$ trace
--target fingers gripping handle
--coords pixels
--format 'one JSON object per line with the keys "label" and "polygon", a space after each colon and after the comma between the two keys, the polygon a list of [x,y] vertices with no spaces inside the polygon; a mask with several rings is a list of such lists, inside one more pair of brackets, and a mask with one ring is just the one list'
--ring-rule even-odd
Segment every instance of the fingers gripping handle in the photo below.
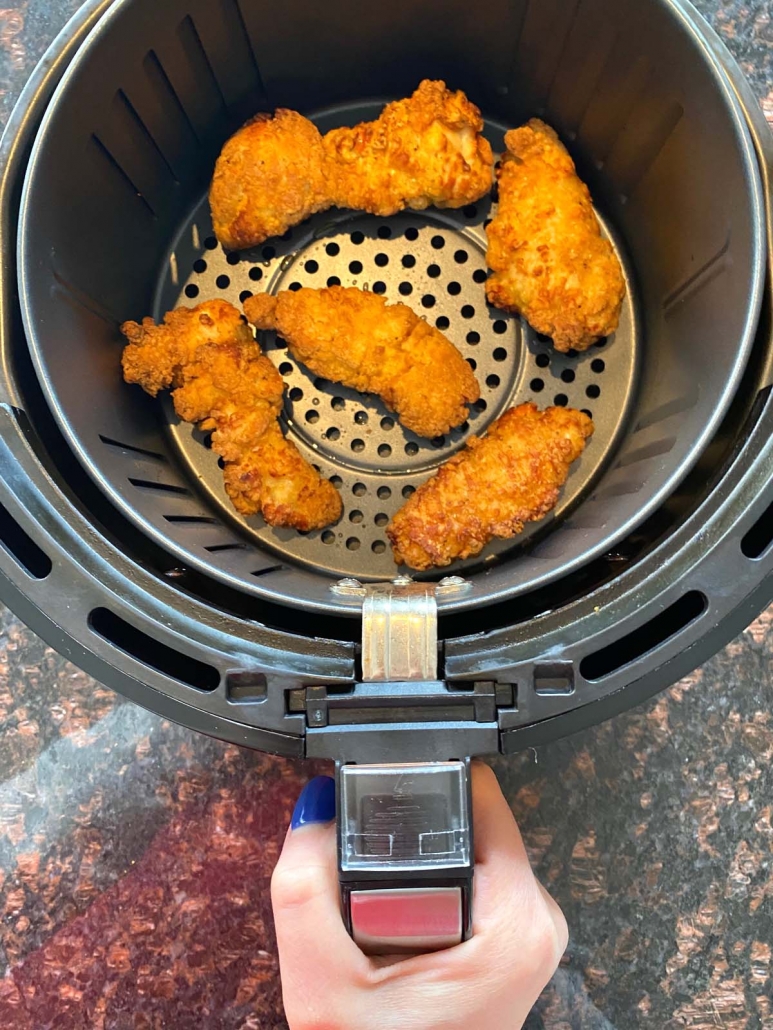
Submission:
{"label": "fingers gripping handle", "polygon": [[428,951],[454,946],[470,936],[473,863],[470,775],[468,760],[394,765],[339,765],[337,772],[338,810],[338,852],[343,911],[347,928],[362,950],[371,954]]}

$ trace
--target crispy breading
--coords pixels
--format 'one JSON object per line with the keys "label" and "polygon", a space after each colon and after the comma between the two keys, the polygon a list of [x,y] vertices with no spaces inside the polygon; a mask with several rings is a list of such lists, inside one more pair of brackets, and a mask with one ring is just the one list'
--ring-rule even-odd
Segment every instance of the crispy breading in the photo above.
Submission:
{"label": "crispy breading", "polygon": [[170,387],[176,412],[183,420],[198,423],[203,430],[212,430],[212,448],[224,460],[226,489],[237,510],[244,515],[262,514],[267,524],[275,526],[291,526],[304,531],[322,527],[339,519],[342,508],[340,494],[307,463],[294,444],[283,437],[277,421],[282,406],[283,380],[269,359],[264,356],[238,310],[223,300],[212,300],[191,308],[179,308],[166,314],[163,323],[156,325],[151,318],[122,324],[121,330],[128,341],[122,360],[125,381],[141,385],[152,397]]}
{"label": "crispy breading", "polygon": [[593,421],[580,411],[556,406],[541,412],[529,402],[509,410],[491,425],[485,438],[470,438],[465,450],[454,456],[426,483],[419,488],[396,514],[387,528],[396,562],[418,570],[446,566],[455,560],[476,556],[492,538],[510,538],[522,532],[526,523],[539,520],[553,510],[572,463],[579,457],[593,431]]}
{"label": "crispy breading", "polygon": [[295,111],[279,109],[273,115],[259,114],[227,141],[217,161],[209,196],[215,234],[225,248],[240,249],[259,243],[271,236],[283,234],[287,229],[331,204],[321,135],[313,123]]}
{"label": "crispy breading", "polygon": [[336,206],[366,211],[381,216],[388,216],[407,208],[422,210],[430,206],[457,208],[476,201],[491,189],[493,182],[493,156],[490,144],[481,134],[484,126],[479,109],[460,91],[452,92],[441,81],[423,80],[411,97],[388,104],[377,120],[330,131],[322,140],[331,175],[332,201]]}
{"label": "crispy breading", "polygon": [[411,97],[388,104],[379,119],[350,128],[334,129],[323,138],[313,124],[296,112],[280,109],[273,116],[262,113],[241,129],[227,143],[217,161],[209,198],[216,236],[226,248],[235,249],[256,245],[272,235],[279,235],[313,213],[333,206],[352,208],[387,217],[405,208],[423,209],[431,205],[456,208],[475,201],[489,191],[493,182],[493,157],[490,145],[482,136],[483,122],[479,111],[461,91],[450,92],[443,82],[424,80]]}
{"label": "crispy breading", "polygon": [[226,489],[235,507],[242,513],[249,513],[254,510],[256,497],[260,499],[260,509],[265,521],[271,526],[290,526],[303,531],[319,529],[338,520],[342,510],[341,498],[335,488],[316,471],[302,456],[296,446],[283,436],[278,422],[274,421],[260,437],[252,449],[237,462],[227,464],[223,473]]}
{"label": "crispy breading", "polygon": [[537,331],[551,337],[558,351],[583,350],[617,328],[626,287],[620,264],[609,242],[602,236],[587,186],[578,178],[573,161],[553,129],[538,119],[532,119],[528,124],[505,134],[506,152],[498,169],[499,195],[498,210],[487,229],[488,241],[487,262],[494,273],[485,284],[488,302],[504,310],[522,314]]}
{"label": "crispy breading", "polygon": [[425,437],[440,436],[467,419],[468,405],[480,398],[479,386],[468,363],[446,337],[403,304],[388,304],[382,297],[358,289],[335,286],[318,290],[308,288],[280,293],[276,296],[260,294],[247,299],[243,307],[248,318],[258,329],[276,329],[295,357],[315,374],[363,392],[378,394],[405,427]]}

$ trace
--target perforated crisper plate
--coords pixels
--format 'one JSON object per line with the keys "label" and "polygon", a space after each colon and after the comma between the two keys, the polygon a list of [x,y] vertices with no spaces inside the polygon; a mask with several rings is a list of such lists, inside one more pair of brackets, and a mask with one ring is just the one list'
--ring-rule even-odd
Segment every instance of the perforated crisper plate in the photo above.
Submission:
{"label": "perforated crisper plate", "polygon": [[331,575],[380,580],[396,574],[385,525],[409,495],[474,434],[483,434],[492,421],[513,405],[531,400],[543,407],[554,404],[581,408],[593,417],[596,431],[583,457],[575,464],[553,515],[513,540],[493,542],[478,558],[450,566],[450,571],[465,573],[542,534],[588,492],[616,446],[631,399],[639,343],[629,289],[618,333],[582,354],[561,355],[519,319],[507,316],[485,303],[485,224],[490,215],[489,199],[457,211],[408,212],[386,220],[342,211],[324,213],[251,251],[226,255],[212,236],[207,203],[203,201],[180,236],[157,298],[155,317],[180,304],[191,305],[219,296],[239,306],[253,293],[339,284],[375,291],[391,302],[403,302],[444,332],[474,368],[481,387],[481,399],[471,410],[468,422],[444,437],[428,441],[404,429],[380,400],[317,378],[295,361],[274,333],[261,333],[259,341],[286,381],[284,428],[303,453],[341,492],[345,511],[337,525],[309,534],[267,527],[259,517],[243,519],[234,510],[224,490],[217,457],[207,448],[208,438],[188,424],[177,421],[170,400],[165,401],[170,433],[192,478],[222,516],[237,522],[254,543],[290,560]]}

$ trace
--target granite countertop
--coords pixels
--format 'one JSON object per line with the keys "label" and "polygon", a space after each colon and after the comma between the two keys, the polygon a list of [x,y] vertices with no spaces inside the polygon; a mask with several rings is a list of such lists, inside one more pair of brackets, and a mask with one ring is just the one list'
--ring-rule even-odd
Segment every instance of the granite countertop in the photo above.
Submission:
{"label": "granite countertop", "polygon": [[[269,878],[297,794],[313,766],[240,750],[173,725],[114,695],[54,653],[7,611],[0,611],[0,1027],[18,1030],[266,1030],[284,1027],[268,890]],[[562,904],[573,935],[563,964],[531,1015],[528,1028],[748,1030],[773,1027],[771,960],[773,941],[773,608],[714,659],[651,703],[571,738],[493,763],[520,824],[538,874]],[[11,0],[0,12],[0,118],[4,123],[36,60],[77,6],[77,0]],[[700,0],[698,5],[728,41],[773,123],[773,10],[769,0]]]}

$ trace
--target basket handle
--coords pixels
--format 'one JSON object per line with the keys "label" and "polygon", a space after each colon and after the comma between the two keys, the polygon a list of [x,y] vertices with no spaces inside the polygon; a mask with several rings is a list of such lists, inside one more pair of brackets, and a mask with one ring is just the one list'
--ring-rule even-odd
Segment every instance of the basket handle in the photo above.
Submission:
{"label": "basket handle", "polygon": [[412,953],[438,950],[456,945],[471,936],[473,856],[469,760],[460,761],[382,765],[339,765],[337,769],[338,853],[343,915],[347,928],[357,944],[368,954]]}

